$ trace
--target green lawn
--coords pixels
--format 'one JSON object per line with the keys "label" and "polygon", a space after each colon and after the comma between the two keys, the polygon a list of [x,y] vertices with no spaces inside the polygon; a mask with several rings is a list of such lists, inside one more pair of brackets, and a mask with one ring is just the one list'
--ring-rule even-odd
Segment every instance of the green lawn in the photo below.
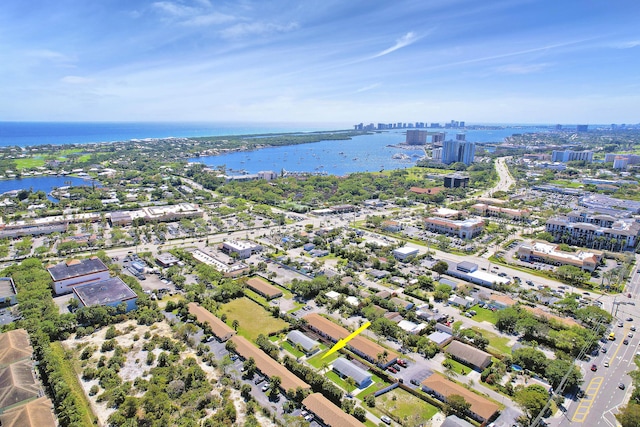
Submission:
{"label": "green lawn", "polygon": [[247,298],[239,298],[222,305],[220,314],[227,314],[227,324],[231,325],[234,319],[239,321],[238,334],[254,342],[260,333],[266,336],[270,333],[280,331],[289,325],[283,320],[275,318],[261,306]]}
{"label": "green lawn", "polygon": [[330,364],[341,355],[337,352],[332,354],[324,359],[321,358],[324,354],[327,347],[321,344],[321,351],[311,358],[306,361],[313,367],[317,369],[321,369],[324,363]]}
{"label": "green lawn", "polygon": [[471,308],[476,311],[477,315],[473,316],[473,319],[479,322],[485,321],[495,325],[497,321],[498,317],[497,315],[497,311],[493,311],[489,309],[482,308],[478,305]]}
{"label": "green lawn", "polygon": [[511,344],[509,344],[510,339],[506,337],[502,337],[498,335],[486,330],[479,327],[472,327],[473,330],[480,333],[489,340],[489,344],[488,349],[492,349],[496,352],[503,354],[511,354]]}
{"label": "green lawn", "polygon": [[457,373],[457,374],[464,375],[468,374],[472,369],[472,368],[465,366],[465,365],[454,360],[449,358],[450,359],[446,359],[443,363],[448,362],[451,364],[453,371]]}
{"label": "green lawn", "polygon": [[558,186],[569,188],[582,188],[583,184],[575,182],[568,180],[553,180],[548,183]]}
{"label": "green lawn", "polygon": [[44,166],[45,162],[44,158],[39,156],[28,158],[14,159],[16,165],[16,169],[20,170],[25,169],[32,169],[37,167]]}
{"label": "green lawn", "polygon": [[287,341],[286,340],[279,344],[283,348],[293,355],[294,357],[299,358],[304,356],[306,354],[303,352],[298,350],[294,347]]}
{"label": "green lawn", "polygon": [[427,422],[438,412],[438,408],[399,388],[397,388],[376,398],[376,407],[380,407],[402,420],[413,421],[406,425],[416,425]]}

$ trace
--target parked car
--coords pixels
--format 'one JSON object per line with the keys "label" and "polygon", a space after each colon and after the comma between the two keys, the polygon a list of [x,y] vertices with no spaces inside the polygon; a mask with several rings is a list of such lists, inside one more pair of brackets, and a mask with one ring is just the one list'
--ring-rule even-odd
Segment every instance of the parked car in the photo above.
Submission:
{"label": "parked car", "polygon": [[392,424],[391,423],[391,419],[388,417],[383,415],[380,419],[381,419],[381,421],[388,425]]}
{"label": "parked car", "polygon": [[386,369],[390,372],[394,373],[394,374],[398,372],[394,367],[390,366]]}
{"label": "parked car", "polygon": [[625,388],[625,384],[623,383],[619,383],[618,388],[622,390],[626,389]]}
{"label": "parked car", "polygon": [[262,386],[261,391],[263,392],[267,391],[269,389],[270,385],[267,383],[266,383]]}
{"label": "parked car", "polygon": [[597,365],[593,364],[592,364],[590,369],[592,370],[590,371],[595,371],[593,372],[597,371]]}

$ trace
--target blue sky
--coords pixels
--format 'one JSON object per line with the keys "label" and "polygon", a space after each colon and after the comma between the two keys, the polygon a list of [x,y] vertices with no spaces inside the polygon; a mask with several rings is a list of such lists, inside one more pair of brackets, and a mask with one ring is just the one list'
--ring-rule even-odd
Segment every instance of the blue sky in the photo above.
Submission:
{"label": "blue sky", "polygon": [[638,123],[640,104],[640,3],[636,0],[607,1],[597,0],[393,0],[342,1],[326,0],[234,0],[96,0],[3,0],[0,10],[0,120],[87,121],[169,121],[317,122],[336,123],[463,120],[474,123]]}

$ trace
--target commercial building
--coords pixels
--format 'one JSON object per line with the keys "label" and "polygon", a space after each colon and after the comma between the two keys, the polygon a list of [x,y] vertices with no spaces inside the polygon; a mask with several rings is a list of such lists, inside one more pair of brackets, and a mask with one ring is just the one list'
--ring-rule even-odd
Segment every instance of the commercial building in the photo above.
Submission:
{"label": "commercial building", "polygon": [[478,215],[482,216],[493,217],[504,217],[509,218],[515,220],[522,220],[528,218],[531,212],[527,209],[514,209],[497,206],[494,206],[482,203],[478,203],[471,206],[471,209],[475,211]]}
{"label": "commercial building", "polygon": [[106,265],[97,256],[92,258],[80,260],[75,259],[60,263],[54,266],[48,266],[47,269],[53,281],[53,286],[54,292],[58,295],[72,292],[73,287],[82,284],[97,282],[110,278],[110,273]]}
{"label": "commercial building", "polygon": [[312,393],[305,398],[302,402],[303,406],[315,416],[324,426],[331,427],[363,427],[363,424],[351,415],[345,412],[326,398],[320,393]]}
{"label": "commercial building", "polygon": [[546,222],[545,230],[553,236],[555,240],[578,246],[599,249],[617,251],[634,250],[638,243],[638,238],[640,234],[640,224],[633,219],[627,219],[623,218],[617,219],[601,215],[572,215],[568,216],[559,216],[551,218]]}
{"label": "commercial building", "polygon": [[464,188],[468,187],[469,181],[469,176],[461,173],[455,173],[449,174],[444,176],[444,184],[443,184],[445,188]]}
{"label": "commercial building", "polygon": [[559,151],[553,150],[552,155],[551,162],[560,162],[565,163],[571,161],[584,161],[590,164],[593,160],[593,151],[577,151],[569,150]]}
{"label": "commercial building", "polygon": [[320,346],[319,342],[309,337],[300,331],[296,330],[291,330],[287,335],[287,341],[295,346],[300,346],[306,355],[309,356],[315,353],[319,350]]}
{"label": "commercial building", "polygon": [[471,283],[474,283],[484,287],[493,288],[494,284],[507,284],[511,281],[508,279],[486,271],[479,270],[477,264],[469,262],[453,263],[453,262],[448,263],[449,267],[446,274],[450,276],[456,277]]}
{"label": "commercial building", "polygon": [[528,244],[522,244],[518,249],[518,256],[521,260],[530,261],[538,261],[554,265],[570,265],[581,268],[586,271],[593,272],[599,265],[603,257],[603,253],[597,250],[589,251],[578,250],[575,252],[567,252],[560,250],[556,244],[540,241],[535,241]]}
{"label": "commercial building", "polygon": [[342,378],[352,378],[358,388],[363,389],[369,386],[372,382],[372,375],[367,371],[354,364],[346,359],[341,357],[333,361],[332,366],[332,370],[338,374]]}
{"label": "commercial building", "polygon": [[254,253],[258,252],[262,250],[262,246],[248,241],[225,241],[222,245],[222,251],[230,255],[236,254],[238,259],[245,259],[250,257]]}
{"label": "commercial building", "polygon": [[225,342],[237,333],[219,318],[205,308],[194,302],[190,302],[188,305],[189,314],[195,317],[197,322],[203,325],[206,329],[208,328],[211,332],[220,342]]}
{"label": "commercial building", "polygon": [[74,295],[83,307],[98,305],[116,307],[124,303],[126,306],[126,312],[136,309],[137,294],[130,288],[118,277],[113,277],[101,281],[77,285],[72,288]]}
{"label": "commercial building", "polygon": [[427,230],[442,234],[452,235],[464,239],[470,239],[481,233],[484,227],[484,223],[481,219],[473,218],[462,220],[454,220],[443,218],[430,217],[424,219],[424,223]]}
{"label": "commercial building", "polygon": [[462,140],[448,140],[443,142],[442,151],[442,162],[446,164],[450,164],[458,162],[461,162],[468,166],[473,163],[475,155],[475,143],[473,142]]}
{"label": "commercial building", "polygon": [[635,200],[621,199],[614,198],[603,194],[592,193],[583,196],[579,200],[580,205],[599,213],[608,213],[615,214],[615,211],[621,212],[626,211],[635,214],[640,214],[640,202]]}
{"label": "commercial building", "polygon": [[223,273],[224,277],[235,277],[240,275],[249,270],[249,266],[241,262],[237,263],[234,263],[230,265],[202,250],[197,249],[193,251],[192,250],[191,255],[198,261],[213,267],[217,270]]}
{"label": "commercial building", "polygon": [[309,390],[310,386],[291,372],[284,366],[277,361],[273,359],[263,351],[255,346],[245,338],[241,336],[236,335],[231,337],[231,341],[236,345],[235,352],[245,360],[253,358],[256,364],[257,369],[264,375],[269,378],[276,376],[280,377],[281,381],[281,388],[286,392],[290,390],[294,391],[298,388],[305,390]]}
{"label": "commercial building", "polygon": [[454,359],[470,367],[475,370],[480,372],[486,368],[491,364],[491,355],[470,345],[454,340],[446,347],[445,352],[449,354]]}
{"label": "commercial building", "polygon": [[262,278],[253,277],[253,278],[248,279],[246,283],[247,287],[264,297],[268,300],[282,296],[283,292],[278,288],[270,284]]}
{"label": "commercial building", "polygon": [[167,268],[165,267],[170,267],[179,263],[180,261],[177,257],[170,253],[166,252],[163,253],[159,254],[157,254],[155,259],[157,264],[162,267]]}
{"label": "commercial building", "polygon": [[43,396],[22,405],[13,408],[7,409],[0,414],[0,426],[5,427],[53,427],[57,425],[53,414],[54,406],[50,399]]}
{"label": "commercial building", "polygon": [[499,406],[491,401],[449,380],[438,374],[433,374],[421,383],[422,389],[426,392],[432,395],[443,402],[447,402],[448,397],[455,395],[462,396],[466,402],[470,404],[468,411],[472,418],[482,423],[490,420],[499,412]]}
{"label": "commercial building", "polygon": [[419,251],[418,248],[414,248],[406,246],[403,247],[395,249],[392,253],[395,258],[400,261],[404,261],[413,258],[418,255]]}

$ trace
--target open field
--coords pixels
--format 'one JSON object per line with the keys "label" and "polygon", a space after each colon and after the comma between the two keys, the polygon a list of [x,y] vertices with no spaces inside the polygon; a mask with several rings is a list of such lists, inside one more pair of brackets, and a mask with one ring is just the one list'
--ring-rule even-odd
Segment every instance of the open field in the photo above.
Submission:
{"label": "open field", "polygon": [[496,352],[504,354],[511,354],[511,348],[510,339],[506,337],[502,337],[498,335],[484,329],[477,327],[472,327],[473,330],[480,333],[489,340],[489,344],[487,350],[492,349]]}
{"label": "open field", "polygon": [[233,320],[237,320],[239,324],[238,333],[253,342],[261,333],[266,336],[270,333],[280,331],[289,325],[283,320],[275,318],[261,306],[247,298],[239,298],[221,306],[220,314],[227,314],[227,323],[231,324]]}
{"label": "open field", "polygon": [[431,419],[438,411],[436,407],[427,403],[422,400],[399,388],[397,388],[376,398],[376,406],[381,408],[392,414],[396,417],[402,420],[415,420],[415,422],[408,425],[417,425],[425,422]]}
{"label": "open field", "polygon": [[497,311],[494,311],[487,309],[482,308],[478,305],[471,308],[476,311],[477,315],[473,316],[473,320],[480,322],[485,321],[495,325],[498,318]]}

